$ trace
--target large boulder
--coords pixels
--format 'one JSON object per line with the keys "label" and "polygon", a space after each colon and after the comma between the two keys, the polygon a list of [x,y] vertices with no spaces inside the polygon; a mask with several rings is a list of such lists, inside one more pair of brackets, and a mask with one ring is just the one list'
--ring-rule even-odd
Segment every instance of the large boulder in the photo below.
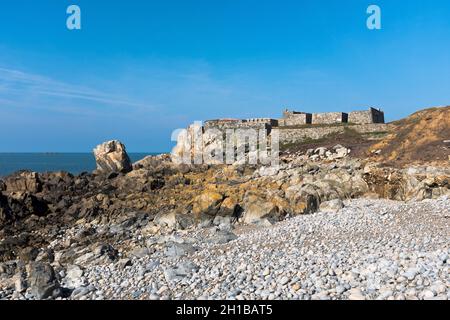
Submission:
{"label": "large boulder", "polygon": [[75,289],[83,286],[84,282],[82,278],[84,272],[82,268],[76,265],[70,265],[67,269],[67,273],[65,279],[64,278],[65,286],[65,287],[71,289]]}
{"label": "large boulder", "polygon": [[60,286],[55,274],[54,269],[48,264],[43,263],[39,262],[32,262],[29,266],[29,273],[28,282],[31,292],[36,299],[45,299],[57,296]]}
{"label": "large boulder", "polygon": [[195,221],[189,214],[184,214],[174,211],[166,213],[162,212],[158,213],[155,217],[154,221],[155,225],[164,226],[174,229],[184,229],[188,228],[193,225],[194,225]]}
{"label": "large boulder", "polygon": [[220,216],[227,217],[232,217],[237,215],[239,210],[240,210],[240,207],[236,198],[234,197],[228,197],[226,198],[225,198],[220,207],[220,209],[218,213],[216,213]]}
{"label": "large boulder", "polygon": [[243,222],[247,224],[254,224],[269,225],[279,221],[281,217],[281,213],[279,208],[271,201],[270,201],[263,196],[250,192],[245,195],[244,201],[244,208],[245,210],[243,218]]}
{"label": "large boulder", "polygon": [[344,208],[344,204],[343,204],[342,200],[338,199],[334,199],[334,200],[327,201],[320,204],[320,211],[325,212],[337,212]]}
{"label": "large boulder", "polygon": [[212,191],[206,191],[195,198],[193,202],[193,213],[198,217],[201,215],[215,216],[218,212],[220,208],[221,204],[223,200],[223,196],[219,193]]}
{"label": "large boulder", "polygon": [[125,147],[121,142],[116,140],[112,140],[97,146],[93,151],[95,156],[97,166],[97,170],[104,173],[121,172],[126,173],[132,171],[132,164]]}
{"label": "large boulder", "polygon": [[295,215],[306,214],[310,214],[316,212],[318,209],[321,201],[320,194],[321,189],[317,186],[313,184],[306,184],[302,185],[297,185],[289,187],[286,191],[286,197],[290,202],[290,207],[291,213]]}

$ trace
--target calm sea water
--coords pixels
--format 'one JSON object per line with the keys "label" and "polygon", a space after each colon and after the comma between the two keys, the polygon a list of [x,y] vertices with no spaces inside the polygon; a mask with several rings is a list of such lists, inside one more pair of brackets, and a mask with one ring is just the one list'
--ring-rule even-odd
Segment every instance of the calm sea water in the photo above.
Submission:
{"label": "calm sea water", "polygon": [[[69,172],[73,174],[78,174],[85,171],[89,172],[94,170],[96,168],[95,159],[92,153],[0,153],[0,177],[5,176],[20,170],[30,170],[36,172],[63,171]],[[133,163],[134,162],[140,160],[149,155],[157,155],[154,153],[130,153],[129,155]]]}

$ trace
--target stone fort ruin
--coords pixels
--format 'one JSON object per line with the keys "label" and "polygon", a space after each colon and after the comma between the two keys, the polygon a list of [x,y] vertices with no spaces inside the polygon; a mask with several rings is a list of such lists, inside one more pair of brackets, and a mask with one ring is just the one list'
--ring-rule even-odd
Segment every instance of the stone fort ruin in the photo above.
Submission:
{"label": "stone fort ruin", "polygon": [[[384,112],[379,109],[371,108],[365,111],[341,112],[311,113],[285,110],[281,119],[264,118],[242,119],[226,119],[210,120],[190,126],[177,139],[177,145],[172,153],[181,159],[186,156],[190,159],[196,155],[209,154],[209,151],[203,152],[214,147],[218,150],[224,150],[229,147],[233,148],[239,145],[246,147],[250,145],[250,141],[255,140],[255,145],[274,145],[279,143],[285,145],[306,141],[317,140],[329,136],[345,133],[347,129],[366,135],[375,135],[384,134],[391,130],[391,124],[385,124]],[[250,134],[255,135],[254,140],[250,139]]]}
{"label": "stone fort ruin", "polygon": [[269,131],[273,128],[278,127],[285,127],[283,128],[302,126],[326,125],[349,124],[357,125],[374,124],[385,124],[384,112],[379,109],[371,108],[369,110],[361,111],[355,111],[347,113],[341,112],[311,113],[295,111],[285,110],[281,119],[260,118],[250,119],[227,119],[211,120],[205,121],[205,129],[211,128],[226,129],[251,128],[258,129],[265,129]]}

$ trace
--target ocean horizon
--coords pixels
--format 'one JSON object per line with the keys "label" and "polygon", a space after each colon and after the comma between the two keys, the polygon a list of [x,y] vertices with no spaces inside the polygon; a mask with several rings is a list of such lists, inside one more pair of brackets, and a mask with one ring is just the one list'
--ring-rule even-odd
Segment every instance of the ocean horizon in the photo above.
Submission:
{"label": "ocean horizon", "polygon": [[[46,172],[64,171],[75,175],[84,172],[90,172],[96,169],[96,164],[93,153],[73,153],[43,152],[41,153],[0,153],[0,177],[4,177],[22,170],[28,170],[41,173]],[[138,153],[128,153],[130,158],[133,163],[151,155],[157,155],[162,153],[146,152],[142,152]]]}

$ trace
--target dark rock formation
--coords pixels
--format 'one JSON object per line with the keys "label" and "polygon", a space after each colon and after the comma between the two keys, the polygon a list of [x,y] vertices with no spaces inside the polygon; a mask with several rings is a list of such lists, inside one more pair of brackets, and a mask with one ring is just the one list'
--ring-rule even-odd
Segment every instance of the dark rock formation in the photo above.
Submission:
{"label": "dark rock formation", "polygon": [[7,197],[5,196],[0,192],[0,226],[6,222],[6,221],[10,220],[12,216],[10,207],[9,206]]}
{"label": "dark rock formation", "polygon": [[18,192],[27,192],[36,193],[41,190],[41,183],[38,174],[34,172],[25,171],[21,171],[6,178],[4,182],[6,189],[5,191],[9,193]]}

